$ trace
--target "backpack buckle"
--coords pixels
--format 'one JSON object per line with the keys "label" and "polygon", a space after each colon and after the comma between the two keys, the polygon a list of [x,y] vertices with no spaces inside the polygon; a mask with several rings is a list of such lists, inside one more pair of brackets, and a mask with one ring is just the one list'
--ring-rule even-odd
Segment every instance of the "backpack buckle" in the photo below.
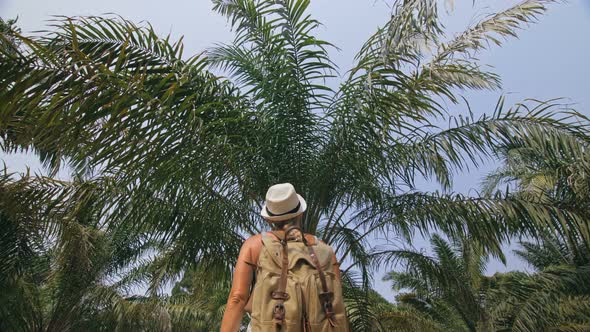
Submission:
{"label": "backpack buckle", "polygon": [[277,303],[274,308],[273,311],[273,318],[278,322],[280,322],[284,321],[285,315],[285,308],[283,303]]}
{"label": "backpack buckle", "polygon": [[333,313],[333,307],[332,302],[324,302],[323,305],[325,312],[330,314]]}
{"label": "backpack buckle", "polygon": [[277,314],[278,313],[283,313],[283,315],[285,311],[284,304],[282,303],[277,303],[274,308],[273,311],[273,313]]}
{"label": "backpack buckle", "polygon": [[332,302],[334,293],[332,292],[321,292],[319,295],[319,296],[323,303],[330,302],[330,303]]}
{"label": "backpack buckle", "polygon": [[290,297],[288,293],[284,292],[277,291],[273,291],[271,294],[271,298],[277,300],[281,300],[285,301],[289,299]]}
{"label": "backpack buckle", "polygon": [[329,319],[330,318],[334,315],[332,300],[333,300],[333,292],[323,292],[319,294],[319,296],[321,300],[324,311]]}

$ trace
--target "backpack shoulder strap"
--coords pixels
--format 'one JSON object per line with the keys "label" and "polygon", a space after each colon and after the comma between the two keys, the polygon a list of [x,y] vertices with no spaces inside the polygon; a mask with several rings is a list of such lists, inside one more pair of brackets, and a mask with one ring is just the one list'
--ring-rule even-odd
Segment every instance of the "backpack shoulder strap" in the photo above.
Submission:
{"label": "backpack shoulder strap", "polygon": [[276,325],[281,326],[284,324],[285,318],[285,311],[284,302],[289,298],[289,294],[286,293],[288,270],[288,252],[287,241],[286,236],[281,236],[280,234],[273,232],[273,234],[279,238],[281,243],[282,251],[281,276],[280,274],[279,285],[278,290],[271,293],[271,298],[277,300],[277,302],[273,310],[273,316]]}

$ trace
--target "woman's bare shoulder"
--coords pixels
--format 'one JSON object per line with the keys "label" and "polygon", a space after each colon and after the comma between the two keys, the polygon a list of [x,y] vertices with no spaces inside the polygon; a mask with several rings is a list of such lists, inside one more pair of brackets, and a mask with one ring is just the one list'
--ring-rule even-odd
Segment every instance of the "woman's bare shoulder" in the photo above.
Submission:
{"label": "woman's bare shoulder", "polygon": [[315,244],[317,239],[315,235],[307,233],[304,234],[304,235],[306,239],[309,244]]}
{"label": "woman's bare shoulder", "polygon": [[256,246],[260,244],[261,244],[262,236],[262,234],[256,234],[249,237],[249,238],[244,241],[243,246],[248,247]]}

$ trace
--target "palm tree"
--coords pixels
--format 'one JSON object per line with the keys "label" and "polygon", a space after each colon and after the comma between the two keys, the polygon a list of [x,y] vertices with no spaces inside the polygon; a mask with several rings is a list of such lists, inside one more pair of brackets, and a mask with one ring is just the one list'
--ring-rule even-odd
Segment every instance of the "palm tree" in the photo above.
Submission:
{"label": "palm tree", "polygon": [[505,184],[515,195],[537,200],[549,206],[557,206],[566,211],[577,211],[582,219],[576,223],[567,223],[546,229],[536,235],[533,242],[521,242],[523,249],[515,252],[537,270],[536,274],[530,275],[519,273],[512,274],[507,281],[506,294],[506,302],[497,308],[498,316],[504,317],[498,325],[504,331],[537,331],[544,330],[567,331],[586,331],[590,329],[590,292],[588,276],[590,272],[590,249],[583,239],[588,232],[590,220],[587,213],[581,213],[590,209],[589,153],[590,131],[586,129],[573,134],[561,131],[535,132],[514,142],[507,142],[499,146],[497,150],[504,162],[501,168],[489,175],[484,183],[487,193]]}
{"label": "palm tree", "polygon": [[403,310],[391,314],[398,319],[398,324],[395,328],[401,330],[409,323],[419,323],[425,326],[431,326],[427,330],[438,331],[495,331],[492,318],[490,314],[499,275],[488,277],[484,276],[488,256],[477,243],[468,239],[458,239],[448,242],[438,235],[434,235],[431,240],[432,249],[434,253],[433,257],[429,256],[422,252],[413,250],[393,250],[388,253],[388,260],[394,263],[399,263],[405,265],[405,271],[401,272],[392,271],[383,279],[392,281],[395,290],[408,289],[413,293],[402,294],[396,297]]}
{"label": "palm tree", "polygon": [[[188,271],[184,274],[182,280],[176,283],[171,293],[173,299],[178,298],[182,300],[190,298],[192,303],[199,303],[203,305],[207,315],[200,320],[189,322],[183,326],[175,326],[174,329],[178,331],[195,331],[199,332],[216,331],[220,330],[221,322],[231,285],[231,281],[223,277],[223,271],[216,272],[200,268],[196,268]],[[241,328],[245,331],[248,324],[246,321]]]}
{"label": "palm tree", "polygon": [[560,244],[556,238],[539,243],[522,242],[523,249],[516,252],[538,270],[534,274],[519,272],[497,273],[492,276],[484,276],[486,256],[472,240],[454,240],[447,242],[436,234],[431,241],[434,257],[415,250],[393,250],[388,253],[389,260],[405,267],[403,272],[390,272],[385,279],[391,281],[395,290],[408,289],[412,292],[397,295],[397,305],[384,311],[381,320],[388,324],[389,331],[516,331],[521,332],[544,331],[587,331],[590,326],[590,281],[588,277],[590,272],[589,255],[586,246],[580,245],[585,254],[573,263],[572,254],[564,244]]}
{"label": "palm tree", "polygon": [[521,332],[544,331],[588,331],[590,327],[590,281],[588,277],[590,273],[590,253],[585,245],[579,245],[577,252],[570,251],[568,245],[560,241],[557,237],[549,235],[539,243],[522,242],[523,249],[515,252],[537,270],[535,274],[516,272],[506,274],[503,279],[502,300],[497,302],[492,315],[496,317],[496,326],[499,331],[516,331]]}
{"label": "palm tree", "polygon": [[[569,220],[561,224],[555,223],[549,229],[539,233],[537,237],[546,239],[546,244],[556,242],[568,246],[568,251],[573,255],[577,255],[580,250],[588,250],[588,243],[585,239],[590,232],[590,218],[586,212],[590,207],[590,128],[582,126],[575,132],[563,131],[559,130],[543,131],[534,130],[516,140],[507,141],[497,146],[496,152],[503,162],[502,167],[488,175],[484,182],[484,193],[488,194],[505,185],[516,196],[541,202],[547,206],[554,207],[579,215],[578,221]],[[583,119],[582,124],[588,124],[588,119],[577,114],[575,115]]]}
{"label": "palm tree", "polygon": [[104,228],[97,217],[95,183],[74,182],[69,183],[34,177],[26,175],[16,180],[14,174],[5,173],[0,177],[0,240],[2,268],[0,287],[3,291],[0,297],[0,329],[4,331],[121,331],[126,329],[150,331],[171,331],[172,326],[182,323],[201,324],[208,313],[204,304],[180,298],[173,299],[160,296],[141,297],[128,295],[129,289],[136,286],[133,276],[140,271],[129,273],[128,269],[136,269],[139,255],[154,247],[139,238],[129,238],[129,234],[119,229]]}
{"label": "palm tree", "polygon": [[[484,70],[475,56],[479,52],[515,34],[520,27],[539,18],[551,0],[528,0],[482,20],[454,38],[448,38],[440,21],[436,0],[394,1],[391,18],[360,48],[355,64],[335,91],[325,82],[339,76],[328,55],[333,46],[313,35],[319,23],[307,13],[310,0],[213,0],[215,10],[228,18],[236,35],[234,42],[190,57],[184,55],[182,42],[158,37],[150,25],[140,26],[119,17],[59,17],[52,21],[52,32],[28,37],[12,31],[1,36],[19,41],[1,53],[0,64],[0,130],[3,151],[34,151],[53,173],[67,165],[96,183],[96,219],[111,228],[122,229],[133,238],[142,233],[160,249],[149,278],[150,290],[157,292],[165,283],[193,266],[221,267],[227,274],[245,236],[263,231],[264,223],[258,214],[267,187],[278,182],[292,182],[307,199],[310,207],[303,224],[306,231],[316,233],[335,248],[347,274],[358,269],[366,301],[372,269],[379,258],[369,240],[378,235],[411,237],[413,231],[429,232],[434,229],[451,234],[469,233],[491,249],[516,232],[533,232],[539,226],[580,220],[578,214],[532,200],[500,194],[486,199],[415,191],[414,180],[422,176],[439,182],[446,190],[452,187],[452,174],[491,155],[491,149],[502,142],[515,141],[533,131],[560,131],[575,135],[581,128],[572,125],[575,119],[560,116],[561,104],[530,101],[505,111],[501,102],[491,116],[450,116],[444,101],[457,105],[460,89],[494,89],[500,86],[499,76]],[[434,125],[442,119],[453,119],[451,128],[442,129]],[[212,75],[211,69],[223,70],[229,78]]]}

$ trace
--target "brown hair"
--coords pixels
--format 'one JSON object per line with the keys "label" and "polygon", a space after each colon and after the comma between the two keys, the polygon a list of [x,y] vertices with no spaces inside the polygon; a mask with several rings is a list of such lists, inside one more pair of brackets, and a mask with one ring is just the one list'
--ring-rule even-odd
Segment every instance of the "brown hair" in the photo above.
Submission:
{"label": "brown hair", "polygon": [[270,223],[271,227],[271,229],[275,231],[280,230],[286,230],[288,227],[299,224],[302,218],[302,214],[301,214],[297,216],[283,221]]}

